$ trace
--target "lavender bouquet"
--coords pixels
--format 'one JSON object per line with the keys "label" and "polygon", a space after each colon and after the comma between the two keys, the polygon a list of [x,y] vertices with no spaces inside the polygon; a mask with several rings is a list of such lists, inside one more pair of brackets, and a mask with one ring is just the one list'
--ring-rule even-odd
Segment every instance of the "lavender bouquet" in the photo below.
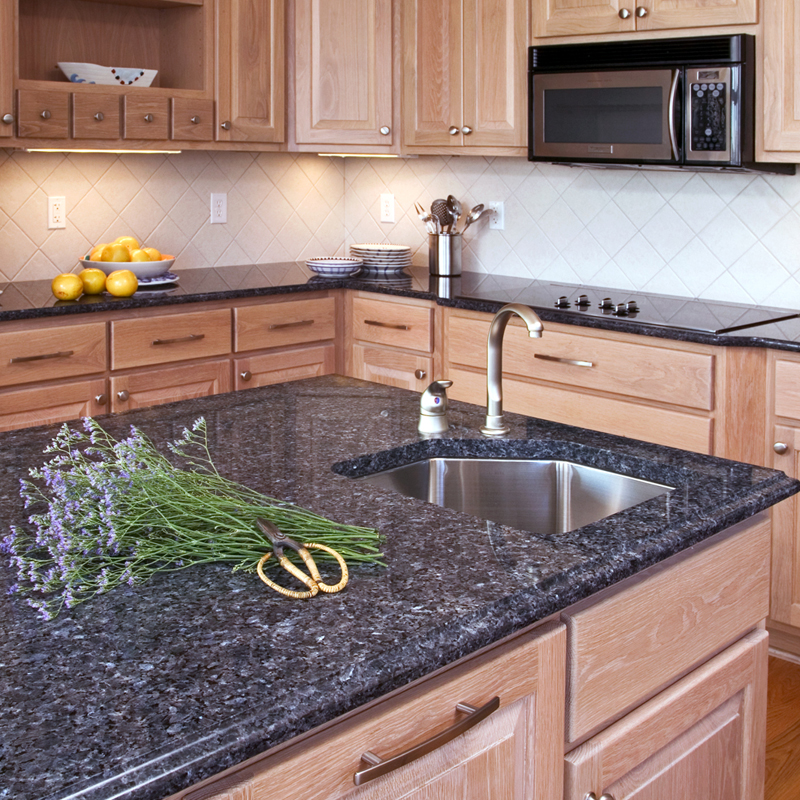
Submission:
{"label": "lavender bouquet", "polygon": [[200,418],[167,448],[188,466],[180,469],[162,454],[141,431],[132,426],[128,439],[116,440],[93,419],[86,418],[83,432],[64,425],[44,453],[53,455],[42,467],[29,470],[32,480],[21,479],[21,495],[30,514],[28,527],[12,526],[11,533],[0,542],[0,550],[8,554],[19,581],[9,591],[27,595],[27,602],[45,619],[53,619],[64,606],[69,608],[122,584],[137,586],[157,572],[173,571],[210,562],[231,562],[234,570],[253,570],[271,545],[254,523],[259,516],[272,521],[286,535],[302,542],[311,539],[337,550],[347,562],[381,562],[380,537],[374,529],[341,525],[296,506],[266,496],[219,475],[209,452],[206,422]]}

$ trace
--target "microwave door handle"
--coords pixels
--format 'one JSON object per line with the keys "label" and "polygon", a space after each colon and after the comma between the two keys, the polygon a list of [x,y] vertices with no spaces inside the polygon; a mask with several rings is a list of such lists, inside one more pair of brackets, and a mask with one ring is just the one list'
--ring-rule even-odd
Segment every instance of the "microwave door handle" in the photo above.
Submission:
{"label": "microwave door handle", "polygon": [[675,114],[675,100],[677,92],[680,75],[680,70],[675,69],[673,73],[670,89],[668,103],[668,123],[670,142],[673,158],[677,162],[679,159]]}

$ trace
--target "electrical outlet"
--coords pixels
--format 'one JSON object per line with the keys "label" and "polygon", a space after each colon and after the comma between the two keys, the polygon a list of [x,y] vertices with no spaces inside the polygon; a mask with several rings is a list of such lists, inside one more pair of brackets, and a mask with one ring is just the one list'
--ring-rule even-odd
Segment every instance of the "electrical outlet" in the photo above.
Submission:
{"label": "electrical outlet", "polygon": [[380,196],[380,221],[383,223],[395,223],[395,199],[393,194],[387,193],[382,193]]}
{"label": "electrical outlet", "polygon": [[66,226],[65,197],[50,196],[48,199],[48,229],[64,229]]}
{"label": "electrical outlet", "polygon": [[489,229],[504,230],[504,203],[501,201],[492,201],[488,203],[488,207],[492,213],[491,214],[489,224]]}
{"label": "electrical outlet", "polygon": [[227,193],[211,193],[211,218],[210,223],[212,224],[227,223]]}

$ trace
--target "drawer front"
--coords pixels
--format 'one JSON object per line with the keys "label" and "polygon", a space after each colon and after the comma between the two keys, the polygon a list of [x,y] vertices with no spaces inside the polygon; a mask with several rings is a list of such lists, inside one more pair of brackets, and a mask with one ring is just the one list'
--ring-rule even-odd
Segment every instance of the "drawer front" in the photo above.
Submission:
{"label": "drawer front", "polygon": [[800,420],[800,362],[781,359],[776,359],[775,366],[775,415]]}
{"label": "drawer front", "polygon": [[235,359],[235,389],[252,388],[331,374],[335,373],[335,346],[327,345]]}
{"label": "drawer front", "polygon": [[154,140],[164,140],[169,138],[169,116],[170,105],[169,98],[155,97],[151,98],[136,96],[124,95],[124,138],[129,139]]}
{"label": "drawer front", "polygon": [[37,425],[51,424],[109,412],[105,378],[98,378],[39,388],[32,388],[0,393],[0,431],[7,431]]}
{"label": "drawer front", "polygon": [[433,358],[409,353],[403,353],[378,347],[371,347],[355,344],[353,348],[353,377],[372,382],[422,392],[432,381]]}
{"label": "drawer front", "polygon": [[61,91],[33,90],[18,90],[17,96],[18,102],[18,136],[24,138],[67,139],[69,134],[69,94]]}
{"label": "drawer front", "polygon": [[235,332],[235,348],[237,352],[335,339],[335,299],[330,297],[234,308]]}
{"label": "drawer front", "polygon": [[736,534],[688,555],[679,562],[656,571],[590,605],[562,615],[569,632],[567,706],[567,737],[570,742],[578,740],[649,697],[668,684],[673,677],[685,673],[756,626],[769,612],[769,586],[770,524],[762,517],[738,525]]}
{"label": "drawer front", "polygon": [[[565,384],[705,410],[713,409],[714,360],[712,355],[688,352],[645,344],[638,344],[548,330],[547,324],[541,339],[531,339],[522,325],[511,324],[506,331],[503,352],[503,367],[505,372],[555,383]],[[487,340],[490,321],[450,315],[448,326],[449,359],[456,363],[485,369]]]}
{"label": "drawer front", "polygon": [[92,93],[88,94],[72,94],[72,136],[77,139],[100,139],[111,140],[120,138],[120,95]]}
{"label": "drawer front", "polygon": [[0,387],[84,375],[104,371],[106,366],[106,340],[104,323],[92,323],[84,325],[63,326],[27,331],[3,332],[0,336]]}
{"label": "drawer front", "polygon": [[214,114],[214,104],[212,100],[190,100],[183,98],[172,98],[172,138],[176,140],[199,141],[212,141],[214,132],[213,122]]}
{"label": "drawer front", "polygon": [[[554,385],[546,385],[505,378],[503,382],[503,411],[518,413],[659,444],[709,454],[713,452],[714,421],[707,416],[645,405],[614,398],[588,394]],[[448,393],[452,398],[485,406],[487,394],[485,374],[450,367],[447,377],[454,382]]]}
{"label": "drawer front", "polygon": [[229,309],[140,318],[129,320],[111,321],[111,351],[112,369],[116,370],[226,354],[230,352],[231,327]]}
{"label": "drawer front", "polygon": [[430,353],[433,349],[432,334],[432,308],[389,302],[367,298],[355,297],[353,301],[353,337],[358,340]]}

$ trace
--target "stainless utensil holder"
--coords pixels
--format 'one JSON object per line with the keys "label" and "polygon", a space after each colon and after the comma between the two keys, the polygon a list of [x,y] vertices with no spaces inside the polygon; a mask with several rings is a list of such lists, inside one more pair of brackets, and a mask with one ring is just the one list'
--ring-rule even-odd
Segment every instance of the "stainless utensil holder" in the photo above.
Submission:
{"label": "stainless utensil holder", "polygon": [[429,269],[431,275],[444,276],[461,276],[462,237],[462,233],[431,233],[429,237]]}

